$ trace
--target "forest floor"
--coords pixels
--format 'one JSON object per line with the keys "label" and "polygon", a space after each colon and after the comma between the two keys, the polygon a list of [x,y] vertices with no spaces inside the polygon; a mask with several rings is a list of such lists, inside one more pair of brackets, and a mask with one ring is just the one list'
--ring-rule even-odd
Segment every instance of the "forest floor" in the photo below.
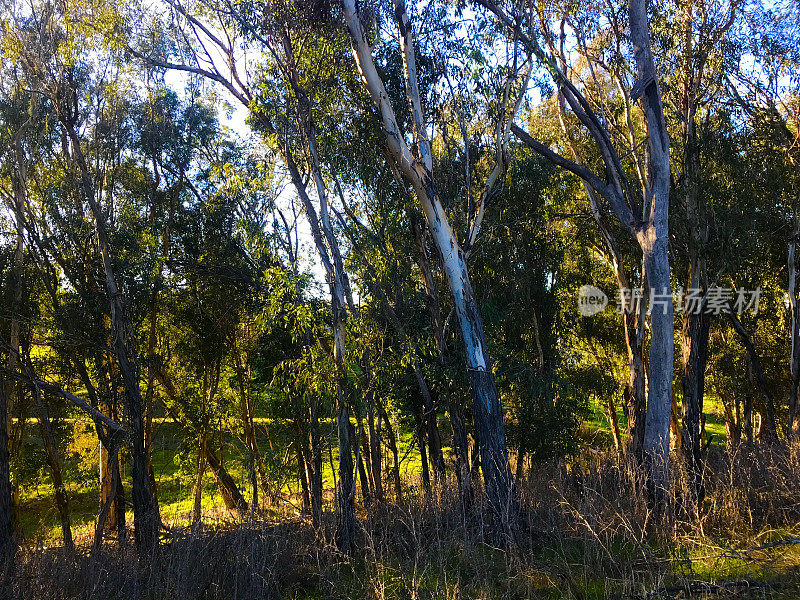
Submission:
{"label": "forest floor", "polygon": [[[293,466],[287,455],[273,456],[265,436],[262,447],[269,475],[277,483],[269,506],[253,521],[239,521],[226,512],[210,471],[204,482],[202,530],[189,527],[193,479],[192,443],[173,422],[159,419],[154,430],[154,460],[162,518],[168,528],[156,568],[132,569],[133,549],[119,553],[112,538],[101,554],[79,553],[68,558],[60,549],[60,529],[47,474],[35,473],[22,491],[19,518],[24,537],[22,566],[13,587],[18,598],[138,598],[173,600],[188,598],[376,598],[452,599],[481,598],[755,598],[800,599],[800,472],[796,448],[777,457],[758,449],[745,456],[729,458],[725,451],[724,425],[712,408],[705,427],[711,438],[714,474],[701,507],[678,501],[674,519],[662,524],[634,489],[641,488],[614,456],[608,419],[595,407],[581,432],[585,452],[570,463],[534,466],[521,492],[522,520],[514,542],[503,542],[493,536],[484,507],[465,518],[452,482],[426,498],[419,484],[419,455],[410,436],[400,439],[404,500],[360,510],[359,551],[344,558],[330,543],[335,526],[329,514],[322,533],[315,532],[301,511],[297,480],[289,474]],[[87,423],[66,420],[60,427],[72,428],[72,443],[63,449],[75,538],[79,546],[90,545],[97,508],[97,441]],[[248,498],[247,478],[236,442],[222,459]],[[325,480],[332,487],[336,448],[326,449]],[[259,426],[275,435],[279,428],[263,420]]]}

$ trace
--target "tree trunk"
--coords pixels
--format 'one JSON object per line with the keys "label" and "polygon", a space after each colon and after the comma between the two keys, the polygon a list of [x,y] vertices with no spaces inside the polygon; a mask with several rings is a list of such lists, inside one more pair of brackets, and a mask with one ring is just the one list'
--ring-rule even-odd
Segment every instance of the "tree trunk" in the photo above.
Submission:
{"label": "tree trunk", "polygon": [[395,502],[399,504],[402,500],[402,485],[400,476],[399,459],[399,453],[395,433],[385,410],[380,406],[380,415],[384,422],[386,428],[388,444],[393,457],[393,464],[392,473],[394,481],[395,493]]}
{"label": "tree trunk", "polygon": [[[355,485],[354,468],[349,431],[350,408],[349,389],[345,367],[346,308],[349,297],[349,286],[337,242],[330,223],[327,207],[327,195],[317,153],[316,133],[309,105],[303,100],[300,118],[309,155],[312,173],[320,203],[320,218],[306,190],[306,185],[288,148],[283,153],[291,178],[305,208],[315,245],[325,271],[331,298],[332,324],[334,335],[334,361],[337,373],[336,380],[337,431],[339,438],[339,487],[337,496],[338,518],[336,538],[337,547],[347,555],[352,551],[355,531]],[[300,88],[296,68],[292,68],[292,83],[299,98],[304,98],[304,91]]]}
{"label": "tree trunk", "polygon": [[16,548],[12,520],[12,494],[10,476],[8,415],[7,409],[6,382],[1,372],[0,374],[0,574],[4,579],[10,573]]}
{"label": "tree trunk", "polygon": [[[119,466],[119,446],[114,444],[109,451],[109,456],[107,463],[111,470],[108,483],[109,490],[108,495],[101,503],[95,528],[93,547],[94,552],[100,549],[109,514],[113,505],[117,505],[122,507],[115,525],[118,533],[118,542],[120,547],[124,547],[126,539],[124,490],[121,478],[121,472]],[[101,442],[101,449],[105,447]]]}
{"label": "tree trunk", "polygon": [[639,307],[638,311],[623,314],[623,321],[628,359],[628,381],[625,396],[628,427],[627,453],[634,458],[637,464],[642,464],[643,456],[645,425],[647,401],[646,396],[646,383],[644,357],[644,307]]}
{"label": "tree trunk", "polygon": [[637,82],[642,87],[641,95],[648,136],[647,170],[649,177],[649,187],[645,196],[645,213],[650,223],[639,231],[637,237],[643,252],[643,260],[653,303],[654,294],[666,294],[662,306],[655,307],[651,315],[651,329],[647,411],[645,427],[644,452],[649,475],[649,485],[655,499],[660,502],[665,501],[669,483],[669,435],[673,369],[674,329],[668,246],[669,242],[669,198],[670,182],[669,141],[650,43],[650,36],[646,0],[629,0],[630,35],[635,57]]}
{"label": "tree trunk", "polygon": [[193,490],[193,507],[191,519],[193,525],[201,523],[202,515],[202,502],[203,482],[206,466],[205,436],[203,434],[199,437],[198,444],[196,466],[196,478]]}
{"label": "tree trunk", "polygon": [[354,469],[349,430],[349,410],[343,388],[346,384],[340,374],[337,398],[337,422],[339,457],[339,478],[337,496],[338,514],[336,532],[336,544],[338,549],[346,554],[350,554],[354,548],[355,524],[355,492]]}
{"label": "tree trunk", "polygon": [[[697,501],[702,502],[704,495],[702,483],[702,443],[700,437],[700,425],[702,412],[710,317],[707,313],[704,297],[708,287],[706,260],[709,232],[699,194],[701,159],[695,120],[699,100],[697,92],[702,80],[704,60],[695,54],[693,47],[693,17],[691,5],[687,4],[683,13],[684,40],[683,57],[683,99],[682,115],[684,145],[681,192],[683,196],[688,227],[689,273],[686,293],[703,294],[699,307],[691,306],[684,318],[683,335],[683,370],[681,379],[683,392],[683,448],[689,473],[691,491]],[[700,65],[696,73],[692,67]]]}
{"label": "tree trunk", "polygon": [[348,422],[350,429],[349,434],[352,441],[352,449],[355,461],[362,493],[362,500],[365,506],[371,502],[371,494],[368,477],[365,466],[363,454],[361,450],[360,419],[359,417],[359,426],[358,431],[351,421]]}
{"label": "tree trunk", "polygon": [[[113,510],[114,524],[118,533],[118,542],[121,548],[125,546],[127,536],[124,492],[121,475],[119,453],[120,439],[105,430],[101,421],[92,415],[100,447],[100,500],[97,525],[95,532],[94,548],[98,549],[102,542],[102,535],[106,528],[106,519]],[[92,407],[97,408],[101,406],[98,394],[86,368],[85,358],[75,356],[72,361],[87,392]],[[112,419],[117,416],[107,403],[105,412],[98,411]]]}
{"label": "tree trunk", "polygon": [[793,234],[789,240],[788,249],[788,287],[789,305],[791,320],[791,337],[790,372],[792,383],[788,414],[787,435],[796,436],[800,430],[800,418],[798,418],[798,408],[800,408],[800,305],[798,305],[797,283],[797,263],[796,248],[797,242],[800,237],[800,211],[795,216],[795,225]]}
{"label": "tree trunk", "polygon": [[[439,355],[439,362],[442,367],[446,366],[449,361],[438,293],[433,277],[428,253],[425,248],[424,230],[422,225],[412,218],[411,225],[414,234],[417,251],[415,255],[424,283],[431,323]],[[464,514],[470,510],[473,504],[473,491],[470,473],[469,449],[466,429],[462,407],[452,399],[448,404],[448,409],[453,435],[453,444],[456,457],[455,467],[458,484],[461,507]]]}
{"label": "tree trunk", "polygon": [[[628,382],[624,393],[625,399],[625,411],[628,423],[628,439],[626,451],[638,464],[642,464],[646,404],[643,332],[644,334],[644,299],[631,306],[623,306],[622,315],[622,322],[628,358]],[[631,283],[619,245],[612,231],[607,225],[594,188],[586,179],[582,179],[584,190],[589,201],[591,212],[608,252],[617,282],[618,290],[621,298],[626,298],[630,291]],[[572,141],[565,118],[567,113],[565,93],[560,92],[558,96],[559,102],[559,119],[563,133],[567,136],[567,142],[574,160],[581,165],[586,165],[581,153]],[[567,67],[565,57],[559,56],[561,70],[567,72]],[[626,117],[630,119],[630,112],[626,104]]]}
{"label": "tree trunk", "polygon": [[361,446],[360,447],[361,456],[365,465],[366,473],[366,479],[369,485],[371,499],[375,500],[375,490],[374,471],[372,463],[372,453],[367,431],[364,427],[362,419],[359,419],[359,423],[360,433],[359,437]]}
{"label": "tree trunk", "polygon": [[226,507],[229,511],[238,513],[239,516],[245,516],[248,510],[248,504],[238,488],[236,482],[222,464],[219,459],[209,445],[205,443],[205,457],[215,476],[219,490]]}
{"label": "tree trunk", "polygon": [[132,439],[131,451],[134,522],[136,545],[141,556],[149,556],[158,544],[158,520],[149,478],[147,449],[145,445],[144,410],[139,384],[139,367],[134,336],[130,326],[127,300],[118,285],[112,263],[110,242],[104,215],[94,195],[94,185],[74,125],[62,114],[58,114],[71,141],[72,153],[80,171],[82,192],[94,216],[98,247],[105,276],[104,282],[110,307],[110,312],[113,335],[113,346],[124,385],[127,411]]}
{"label": "tree trunk", "polygon": [[619,451],[622,447],[622,443],[617,415],[616,412],[616,407],[613,398],[609,395],[606,401],[606,407],[607,415],[615,447]]}
{"label": "tree trunk", "polygon": [[456,457],[455,465],[462,511],[464,515],[472,509],[474,499],[467,432],[462,408],[457,404],[455,400],[451,400],[449,407]]}
{"label": "tree trunk", "polygon": [[322,468],[322,457],[321,438],[319,430],[319,420],[317,412],[317,400],[316,397],[312,399],[310,409],[310,435],[311,457],[311,493],[312,521],[315,527],[320,527],[322,519],[322,497],[323,491]]}
{"label": "tree trunk", "polygon": [[475,417],[481,443],[481,461],[487,495],[497,530],[508,534],[511,521],[516,520],[516,501],[513,491],[513,480],[508,459],[502,410],[495,385],[478,305],[471,286],[464,254],[451,227],[432,177],[432,158],[423,120],[415,65],[413,41],[408,16],[402,1],[395,1],[395,16],[401,31],[400,43],[406,69],[406,91],[412,110],[414,133],[419,160],[414,159],[401,133],[387,92],[373,59],[372,50],[364,34],[355,0],[344,0],[345,19],[363,81],[374,102],[382,122],[388,149],[395,166],[413,187],[425,215],[425,219],[440,256],[450,287],[465,346],[467,367],[470,377]]}
{"label": "tree trunk", "polygon": [[113,530],[117,528],[119,519],[124,522],[124,506],[116,495],[116,482],[114,476],[114,471],[119,469],[119,457],[118,453],[114,453],[100,440],[99,444],[100,450],[99,466],[100,476],[100,511],[109,502],[104,530]]}
{"label": "tree trunk", "polygon": [[[690,489],[696,501],[703,502],[704,490],[702,483],[702,445],[700,433],[701,417],[703,410],[703,404],[710,318],[705,309],[705,303],[701,303],[700,312],[685,314],[683,333],[683,371],[682,375],[683,403],[683,415],[682,446],[687,464],[690,481]],[[698,289],[699,279],[693,276],[689,286]]]}
{"label": "tree trunk", "polygon": [[249,386],[245,384],[246,375],[243,362],[238,348],[234,348],[234,361],[240,397],[240,413],[248,455],[248,466],[251,489],[251,508],[254,512],[259,506],[258,487],[258,478],[260,474],[262,482],[266,485],[266,475],[261,461],[259,448],[255,432],[253,416],[252,397]]}
{"label": "tree trunk", "polygon": [[[654,307],[651,316],[650,362],[648,384],[648,402],[645,429],[644,448],[645,462],[648,472],[648,485],[651,496],[661,508],[665,508],[669,486],[669,443],[672,396],[673,352],[673,308],[671,294],[667,231],[665,222],[661,231],[652,231],[650,236],[642,242],[648,282],[655,294],[667,294],[663,306]],[[665,205],[668,200],[665,196],[660,199]],[[668,196],[668,180],[664,194]]]}
{"label": "tree trunk", "polygon": [[367,420],[369,435],[369,444],[371,460],[373,488],[375,493],[375,497],[378,502],[383,502],[384,498],[382,476],[382,458],[380,432],[381,426],[380,418],[375,422],[375,406],[376,399],[373,391],[369,398]]}
{"label": "tree trunk", "polygon": [[298,432],[298,436],[294,442],[296,454],[298,478],[300,484],[303,508],[303,512],[309,511],[311,502],[308,475],[307,462],[304,454],[302,441],[302,432]]}
{"label": "tree trunk", "polygon": [[428,458],[427,444],[424,424],[421,415],[418,414],[416,421],[416,430],[421,462],[421,472],[422,482],[426,500],[429,500],[431,496],[431,485],[430,472]]}
{"label": "tree trunk", "polygon": [[34,374],[30,359],[30,349],[25,347],[25,368],[32,382],[32,391],[37,412],[40,432],[44,445],[45,455],[51,474],[54,490],[55,502],[60,516],[64,548],[71,553],[74,549],[74,544],[72,536],[70,518],[69,502],[62,476],[61,464],[57,452],[57,448],[47,408],[43,401],[39,387],[35,382]]}

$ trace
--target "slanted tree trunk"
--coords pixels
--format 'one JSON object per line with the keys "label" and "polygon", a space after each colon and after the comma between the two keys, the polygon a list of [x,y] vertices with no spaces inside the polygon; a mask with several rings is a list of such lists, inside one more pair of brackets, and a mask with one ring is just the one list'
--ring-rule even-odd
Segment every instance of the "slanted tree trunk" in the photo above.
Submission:
{"label": "slanted tree trunk", "polygon": [[516,501],[513,491],[513,479],[508,459],[502,409],[495,385],[481,318],[469,277],[464,253],[449,223],[433,179],[431,147],[426,134],[417,79],[413,34],[404,3],[400,0],[394,1],[395,15],[400,33],[400,46],[404,61],[407,97],[411,108],[414,138],[419,159],[414,158],[400,129],[383,82],[373,60],[372,51],[364,33],[355,0],[344,0],[344,16],[363,81],[377,109],[383,126],[389,153],[395,166],[412,186],[422,206],[426,222],[442,260],[442,266],[447,276],[465,347],[467,366],[470,378],[476,424],[481,442],[482,468],[488,498],[497,530],[508,534],[516,513]]}
{"label": "slanted tree trunk", "polygon": [[31,388],[37,413],[40,432],[44,446],[46,460],[50,470],[54,491],[55,502],[60,518],[64,548],[71,553],[74,549],[74,545],[71,528],[69,502],[62,474],[61,465],[49,415],[47,408],[42,398],[41,391],[37,384],[30,356],[30,348],[26,345],[23,357],[24,367],[32,384]]}
{"label": "slanted tree trunk", "polygon": [[619,451],[622,447],[622,442],[618,420],[616,412],[616,408],[613,397],[609,395],[606,400],[606,409],[610,427],[615,447]]}
{"label": "slanted tree trunk", "polygon": [[239,489],[234,479],[224,467],[217,456],[211,448],[206,443],[204,456],[208,464],[215,476],[220,493],[227,509],[232,512],[236,512],[240,516],[246,515],[248,510],[248,504]]}
{"label": "slanted tree trunk", "polygon": [[74,550],[74,544],[72,536],[70,518],[69,501],[63,479],[60,461],[57,454],[56,442],[52,432],[52,427],[47,410],[42,401],[40,391],[34,387],[34,393],[37,410],[40,431],[44,444],[46,458],[50,471],[54,489],[55,502],[60,516],[64,548],[70,552]]}
{"label": "slanted tree trunk", "polygon": [[[318,158],[316,143],[316,133],[309,106],[304,102],[301,108],[300,120],[304,130],[306,145],[309,151],[312,174],[320,203],[320,218],[306,190],[305,183],[288,149],[283,152],[291,178],[306,211],[317,251],[325,271],[331,298],[332,327],[334,336],[334,362],[336,366],[336,381],[337,431],[339,438],[339,477],[337,495],[338,518],[336,538],[337,548],[346,553],[352,552],[355,532],[355,481],[351,439],[349,433],[350,405],[350,391],[345,369],[346,313],[349,297],[349,285],[336,239],[329,218],[327,206],[327,194]],[[295,67],[291,73],[295,79],[295,90],[301,99],[306,97],[298,84],[298,76]]]}
{"label": "slanted tree trunk", "polygon": [[331,296],[332,323],[334,334],[334,358],[337,374],[337,427],[339,438],[339,515],[336,538],[338,549],[349,554],[353,549],[355,530],[355,482],[350,431],[350,391],[345,368],[346,308],[353,305],[348,281],[338,243],[331,224],[328,209],[328,197],[318,156],[316,128],[308,99],[299,82],[299,76],[291,49],[291,42],[285,39],[283,45],[290,73],[290,82],[297,94],[299,115],[310,160],[310,167],[320,205],[319,218],[305,190],[305,186],[295,169],[289,168],[294,183],[305,206],[316,247],[326,272]]}

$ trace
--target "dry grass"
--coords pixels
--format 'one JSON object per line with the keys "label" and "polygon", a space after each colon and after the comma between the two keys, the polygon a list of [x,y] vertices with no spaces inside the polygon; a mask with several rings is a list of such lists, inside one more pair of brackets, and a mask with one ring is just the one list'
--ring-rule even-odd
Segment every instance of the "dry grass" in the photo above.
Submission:
{"label": "dry grass", "polygon": [[800,454],[797,447],[742,447],[735,451],[714,453],[708,458],[705,479],[706,499],[700,507],[688,501],[686,478],[679,460],[674,468],[670,518],[656,518],[646,501],[641,474],[612,454],[596,455],[569,464],[538,465],[519,486],[522,515],[518,539],[499,548],[492,544],[484,505],[465,516],[451,484],[438,489],[434,499],[415,495],[402,504],[388,504],[361,510],[359,552],[353,557],[341,556],[329,542],[334,524],[330,516],[319,533],[305,520],[239,523],[194,530],[176,530],[163,541],[158,554],[147,565],[139,565],[131,547],[120,551],[112,542],[96,556],[87,551],[68,556],[59,549],[22,548],[15,572],[0,589],[8,598],[65,599],[150,599],[154,600],[306,598],[443,599],[482,598],[660,598],[699,597],[798,598],[800,538],[795,538],[800,522]]}

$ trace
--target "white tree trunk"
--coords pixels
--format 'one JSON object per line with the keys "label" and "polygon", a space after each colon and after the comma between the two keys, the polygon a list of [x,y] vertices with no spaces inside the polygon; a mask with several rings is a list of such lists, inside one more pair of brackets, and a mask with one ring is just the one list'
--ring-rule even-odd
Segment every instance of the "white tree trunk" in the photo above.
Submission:
{"label": "white tree trunk", "polygon": [[449,223],[432,176],[432,161],[421,113],[413,53],[413,38],[404,4],[399,0],[395,1],[395,13],[399,27],[406,74],[406,89],[414,121],[414,134],[421,160],[415,160],[398,125],[387,91],[374,63],[371,48],[366,40],[354,0],[344,0],[345,21],[350,33],[354,55],[364,83],[379,113],[390,155],[395,167],[411,185],[422,206],[427,224],[442,261],[442,265],[448,280],[465,347],[467,367],[469,371],[482,467],[487,494],[496,525],[508,531],[514,508],[513,482],[507,451],[501,404],[498,398],[479,311],[470,282],[464,253]]}

